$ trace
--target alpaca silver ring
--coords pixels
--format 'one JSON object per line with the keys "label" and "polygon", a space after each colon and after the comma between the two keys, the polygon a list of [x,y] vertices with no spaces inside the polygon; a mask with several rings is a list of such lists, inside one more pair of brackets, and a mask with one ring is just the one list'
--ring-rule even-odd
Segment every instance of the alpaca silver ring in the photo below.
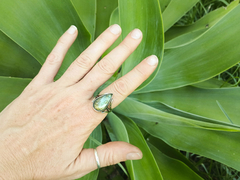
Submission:
{"label": "alpaca silver ring", "polygon": [[112,111],[111,107],[113,99],[112,98],[113,94],[111,93],[104,93],[106,94],[98,95],[96,96],[93,101],[93,106],[94,110],[99,111],[97,112],[107,113]]}
{"label": "alpaca silver ring", "polygon": [[95,158],[96,160],[98,169],[100,169],[101,168],[99,158],[97,152],[97,151],[98,150],[94,149]]}

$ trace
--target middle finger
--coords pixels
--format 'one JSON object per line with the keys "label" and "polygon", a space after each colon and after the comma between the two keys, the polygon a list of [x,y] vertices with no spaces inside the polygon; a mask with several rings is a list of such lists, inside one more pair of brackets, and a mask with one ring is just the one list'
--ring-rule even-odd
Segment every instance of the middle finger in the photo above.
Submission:
{"label": "middle finger", "polygon": [[129,33],[125,39],[114,49],[100,61],[96,64],[93,68],[77,85],[81,86],[87,85],[87,87],[92,87],[88,89],[89,96],[92,97],[92,95],[96,90],[99,87],[111,77],[114,73],[126,59],[137,47],[140,43],[142,38],[142,32],[138,29],[134,29],[133,31]]}

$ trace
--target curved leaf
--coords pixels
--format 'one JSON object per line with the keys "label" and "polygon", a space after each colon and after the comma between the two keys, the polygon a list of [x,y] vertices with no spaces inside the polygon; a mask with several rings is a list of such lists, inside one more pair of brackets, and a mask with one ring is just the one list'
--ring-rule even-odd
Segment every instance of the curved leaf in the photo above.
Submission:
{"label": "curved leaf", "polygon": [[23,49],[15,43],[8,37],[2,32],[0,30],[0,47],[1,51],[0,56],[0,76],[23,77],[21,78],[32,78],[37,74],[41,67],[41,65],[30,55]]}
{"label": "curved leaf", "polygon": [[149,85],[138,92],[147,92],[164,90],[168,89],[172,89],[203,81],[209,79],[222,72],[239,62],[239,56],[240,48],[239,44],[240,38],[239,34],[240,28],[239,20],[240,16],[240,5],[239,5],[230,12],[220,21],[207,32],[197,40],[192,43],[182,47],[168,50],[165,51],[164,58],[162,65],[160,70],[155,78]]}
{"label": "curved leaf", "polygon": [[202,89],[194,87],[190,86],[186,87],[176,89],[158,92],[147,93],[132,95],[133,98],[137,99],[142,102],[160,102],[167,105],[191,114],[194,114],[205,117],[226,122],[230,122],[229,121],[224,114],[218,105],[217,101],[221,104],[235,125],[236,124],[240,125],[240,112],[238,108],[240,99],[240,88],[233,88],[211,89]]}
{"label": "curved leaf", "polygon": [[229,125],[225,124],[221,129],[219,124],[213,123],[201,122],[195,121],[190,119],[182,118],[161,112],[161,111],[138,102],[128,98],[113,110],[117,112],[132,118],[137,124],[150,134],[161,139],[170,145],[178,149],[183,150],[204,156],[215,160],[225,164],[238,170],[240,170],[240,149],[239,149],[240,127],[235,125],[235,129],[230,123]]}
{"label": "curved leaf", "polygon": [[165,32],[173,25],[184,15],[200,0],[180,0],[182,1],[176,0],[171,0],[167,7],[164,11],[162,15],[163,19],[164,28],[164,32]]}
{"label": "curved leaf", "polygon": [[77,25],[79,34],[76,41],[73,45],[68,52],[62,65],[57,76],[58,79],[62,73],[67,69],[70,64],[90,43],[90,36],[78,16],[73,6],[70,1],[61,0],[55,1],[44,0],[40,1],[34,0],[27,0],[23,1],[14,0],[1,3],[1,9],[0,14],[1,18],[0,29],[7,35],[15,42],[28,52],[42,65],[47,56],[53,48],[58,39],[70,26],[72,24]]}
{"label": "curved leaf", "polygon": [[[119,22],[119,11],[118,6],[112,13],[110,17],[110,20],[109,25],[117,24],[121,24]],[[111,47],[106,50],[103,55],[104,56],[106,55],[121,43],[122,39],[122,35],[120,35],[120,36],[111,46]]]}
{"label": "curved leaf", "polygon": [[93,41],[95,38],[96,19],[96,12],[97,0],[71,0],[78,14],[84,25],[91,35],[91,40]]}
{"label": "curved leaf", "polygon": [[[132,120],[128,118],[123,116],[119,116],[119,117],[112,113],[108,113],[108,119],[114,133],[117,139],[118,140],[128,142],[140,148],[143,153],[143,157],[141,160],[133,161],[126,161],[126,163],[130,176],[132,180],[141,180],[141,179],[145,180],[146,178],[151,179],[156,179],[160,180],[162,179],[161,174],[159,170],[151,152],[141,133],[141,132],[136,125]],[[141,170],[144,168],[144,171]]]}
{"label": "curved leaf", "polygon": [[171,1],[172,0],[158,0],[160,1],[161,11],[163,13]]}
{"label": "curved leaf", "polygon": [[215,78],[211,78],[211,79],[198,83],[191,85],[198,88],[207,89],[211,89],[215,88],[213,89],[226,88],[231,88],[229,87],[236,88],[233,85],[226,82],[222,80],[219,80]]}
{"label": "curved leaf", "polygon": [[97,0],[97,7],[96,22],[96,26],[95,37],[98,37],[103,31],[109,27],[109,23],[111,14],[113,11],[118,5],[118,0]]}
{"label": "curved leaf", "polygon": [[[219,21],[226,15],[236,7],[238,6],[239,2],[239,0],[236,0],[232,2],[226,7],[222,7],[215,10],[211,12],[204,16],[193,24],[192,25],[184,26],[174,26],[168,30],[165,34],[165,41],[167,42],[179,36],[193,32],[199,31],[203,31],[204,32],[208,30],[209,30],[209,28],[213,26]],[[182,44],[179,40],[178,44]],[[175,42],[176,44],[178,43],[176,42]]]}
{"label": "curved leaf", "polygon": [[141,43],[138,47],[129,57],[122,65],[122,75],[124,75],[134,68],[138,64],[145,58],[150,55],[155,54],[159,58],[159,62],[158,67],[155,71],[138,89],[140,89],[147,85],[155,76],[160,66],[163,54],[163,45],[164,39],[162,22],[160,5],[158,0],[130,0],[132,1],[126,0],[119,0],[119,10],[120,22],[122,29],[122,38],[126,37],[129,32],[138,27],[143,33],[143,38]]}
{"label": "curved leaf", "polygon": [[191,170],[200,176],[202,176],[202,172],[198,171],[200,170],[196,168],[193,163],[186,158],[180,151],[170,146],[160,139],[154,137],[150,135],[149,135],[147,139],[147,142],[150,143],[156,147],[162,153],[168,157],[172,159],[174,159],[183,163],[188,166]]}
{"label": "curved leaf", "polygon": [[158,166],[162,173],[163,179],[167,179],[172,180],[170,179],[185,180],[204,180],[200,177],[190,169],[190,168],[180,161],[173,159],[169,157],[164,154],[154,146],[150,143],[148,143],[149,146],[157,162]]}
{"label": "curved leaf", "polygon": [[165,43],[165,50],[168,49],[178,48],[189,44],[195,41],[204,34],[207,30],[208,29],[201,29],[203,30],[193,31],[194,32],[190,31],[191,32],[187,33],[175,38],[174,39],[169,41]]}

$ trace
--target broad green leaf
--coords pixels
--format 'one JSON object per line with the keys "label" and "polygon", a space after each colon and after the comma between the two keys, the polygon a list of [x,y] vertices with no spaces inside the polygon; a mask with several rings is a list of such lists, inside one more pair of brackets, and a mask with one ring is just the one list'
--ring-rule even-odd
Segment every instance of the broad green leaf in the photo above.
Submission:
{"label": "broad green leaf", "polygon": [[[184,46],[190,43],[191,43],[199,38],[218,22],[227,14],[232,10],[238,5],[239,1],[234,1],[227,7],[223,7],[211,12],[198,21],[192,25],[188,26],[178,26],[171,28],[169,34],[167,31],[166,35],[166,39],[167,43],[165,43],[165,49],[170,49],[179,47]],[[169,40],[169,38],[173,38],[175,35],[175,39]]]}
{"label": "broad green leaf", "polygon": [[84,25],[91,35],[91,40],[93,41],[95,39],[94,34],[95,36],[96,20],[96,12],[97,0],[71,0],[80,18]]}
{"label": "broad green leaf", "polygon": [[[194,23],[194,24],[186,26],[174,26],[169,29],[165,34],[165,40],[166,42],[170,41],[170,40],[182,35],[197,31],[205,31],[209,30],[209,28],[213,26],[219,21],[232,10],[239,5],[239,0],[234,0],[236,1],[232,1],[227,7],[222,7],[215,10],[202,17],[202,18]],[[181,42],[178,43],[181,44]]]}
{"label": "broad green leaf", "polygon": [[239,34],[240,28],[239,20],[240,16],[240,5],[239,5],[230,12],[220,21],[208,31],[198,39],[192,43],[185,46],[173,49],[166,50],[164,56],[164,60],[162,64],[161,68],[153,81],[149,85],[138,92],[147,92],[163,90],[176,88],[203,81],[209,79],[226,70],[234,65],[239,62],[239,58],[240,46],[239,44],[240,38]]}
{"label": "broad green leaf", "polygon": [[109,23],[111,14],[113,11],[118,5],[118,0],[96,0],[97,2],[97,8],[96,21],[96,25],[95,38],[97,38],[103,31],[109,27]]}
{"label": "broad green leaf", "polygon": [[32,79],[23,78],[7,77],[0,76],[0,112],[9,104],[16,98],[19,96],[24,89],[30,82]]}
{"label": "broad green leaf", "polygon": [[149,146],[155,158],[159,168],[161,170],[163,178],[164,179],[175,180],[173,179],[182,180],[203,180],[202,178],[195,173],[186,165],[182,162],[175,159],[173,159],[169,157],[164,154],[154,146],[150,143],[148,143]]}
{"label": "broad green leaf", "polygon": [[172,0],[159,0],[160,2],[161,10],[162,14],[167,7],[171,1]]}
{"label": "broad green leaf", "polygon": [[[102,141],[102,132],[101,125],[98,125],[91,134],[90,137],[85,143],[83,148],[95,148],[99,145],[91,139],[94,139],[101,143]],[[100,169],[97,169],[95,170],[79,179],[77,180],[96,180],[98,176],[99,170]]]}
{"label": "broad green leaf", "polygon": [[176,0],[171,0],[167,7],[164,11],[162,15],[163,19],[164,28],[164,32],[165,32],[173,25],[183,16],[200,0],[180,0],[182,1]]}
{"label": "broad green leaf", "polygon": [[[137,101],[131,98],[126,98],[122,103],[115,108],[114,107],[114,112],[116,112],[122,114],[131,118],[146,119],[157,124],[159,123],[168,125],[169,124],[173,124],[177,126],[187,126],[206,129],[215,130],[220,130],[232,132],[236,132],[240,131],[240,127],[239,125],[221,121],[211,119],[203,118],[202,119],[202,120],[192,118],[188,118],[166,112],[163,111]],[[149,120],[149,116],[151,117]],[[161,121],[158,120],[161,119]]]}
{"label": "broad green leaf", "polygon": [[168,157],[172,159],[174,159],[183,163],[188,166],[191,170],[200,176],[202,176],[202,173],[195,167],[193,163],[188,160],[180,151],[172,147],[167,144],[162,140],[154,137],[150,135],[149,135],[147,139],[147,142],[153,145],[162,153]]}
{"label": "broad green leaf", "polygon": [[150,134],[161,139],[167,143],[175,148],[189,152],[195,153],[215,160],[225,164],[238,170],[240,170],[240,152],[239,145],[240,131],[240,127],[230,124],[217,123],[201,122],[161,112],[161,111],[128,98],[119,105],[114,109],[115,112],[120,113],[131,118],[141,127]]}
{"label": "broad green leaf", "polygon": [[198,39],[202,35],[208,30],[205,29],[201,29],[203,30],[193,31],[193,32],[191,31],[188,33],[182,35],[173,39],[174,40],[171,40],[165,43],[165,50],[167,49],[171,49],[181,47],[191,43]]}
{"label": "broad green leaf", "polygon": [[61,35],[73,24],[77,26],[78,30],[78,37],[76,41],[70,49],[67,54],[58,74],[57,79],[67,69],[70,64],[90,43],[90,36],[78,16],[73,6],[70,1],[62,0],[55,1],[43,0],[42,1],[32,0],[18,1],[20,0],[13,0],[2,3],[1,4],[0,18],[1,17],[0,29],[15,42],[24,49],[30,54],[42,65],[47,56],[53,48]]}
{"label": "broad green leaf", "polygon": [[[109,25],[117,24],[121,24],[119,22],[119,13],[118,6],[112,13],[110,17],[110,20]],[[106,55],[121,43],[122,39],[122,35],[120,35],[120,37],[112,44],[110,48],[107,49],[103,55],[104,56]]]}
{"label": "broad green leaf", "polygon": [[228,88],[232,87],[235,88],[231,85],[233,84],[230,84],[224,81],[216,79],[217,78],[211,78],[211,79],[198,83],[191,85],[198,88],[209,89],[216,88],[214,89],[224,88]]}
{"label": "broad green leaf", "polygon": [[0,76],[23,77],[21,78],[33,78],[38,72],[41,67],[41,65],[29,54],[14,42],[2,32],[0,30],[0,47],[1,51],[0,56]]}
{"label": "broad green leaf", "polygon": [[195,114],[200,116],[222,121],[229,122],[229,121],[219,107],[216,101],[218,101],[224,109],[229,116],[233,123],[240,125],[240,112],[238,108],[240,99],[240,88],[233,88],[211,89],[204,89],[188,86],[189,87],[184,87],[172,90],[163,91],[159,92],[145,93],[140,94],[132,95],[132,97],[142,102],[160,102],[167,105],[188,113],[191,114]]}
{"label": "broad green leaf", "polygon": [[119,8],[120,24],[122,28],[122,36],[123,38],[127,36],[129,32],[138,27],[143,33],[143,38],[141,43],[138,47],[129,57],[122,65],[122,75],[124,75],[134,68],[138,64],[145,58],[150,55],[155,54],[159,58],[159,62],[158,67],[155,71],[138,89],[140,89],[147,85],[155,76],[159,69],[161,62],[163,54],[163,44],[164,40],[163,31],[163,26],[162,22],[160,5],[158,0],[130,0],[132,1],[126,0],[119,0]]}
{"label": "broad green leaf", "polygon": [[[152,108],[158,109],[164,112],[175,115],[189,119],[192,119],[205,122],[214,122],[215,124],[216,120],[209,118],[201,116],[194,114],[192,114],[188,112],[180,110],[166,104],[159,102],[154,101],[152,102],[143,102],[149,106],[154,107]],[[136,99],[132,97],[132,96],[130,97],[134,99]],[[217,122],[219,121],[218,119]]]}
{"label": "broad green leaf", "polygon": [[[136,125],[132,120],[126,117],[122,116],[117,116],[113,113],[109,113],[108,115],[108,119],[112,129],[118,141],[124,141],[132,144],[138,147],[143,153],[143,157],[141,160],[131,161],[126,161],[126,163],[130,176],[132,180],[141,180],[141,179],[145,180],[146,178],[151,179],[156,179],[160,180],[162,179],[161,174],[158,168],[154,158],[146,142],[141,133],[141,132]],[[141,170],[144,168],[144,171]]]}

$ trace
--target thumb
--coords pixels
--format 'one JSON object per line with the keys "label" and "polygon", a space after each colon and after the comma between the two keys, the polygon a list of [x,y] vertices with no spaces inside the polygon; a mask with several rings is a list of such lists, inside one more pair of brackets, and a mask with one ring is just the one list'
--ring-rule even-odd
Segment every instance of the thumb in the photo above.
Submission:
{"label": "thumb", "polygon": [[[114,141],[116,142],[110,142],[106,144],[102,145],[101,145],[96,148],[98,157],[100,162],[100,166],[103,167],[116,164],[123,161],[130,160],[134,160],[141,159],[142,157],[142,153],[139,148],[136,147],[128,143],[119,141]],[[69,172],[71,172],[76,176],[73,176],[78,178],[83,176],[98,168],[97,165],[94,149],[83,149],[79,156],[77,158],[74,162],[74,164],[69,166]]]}

